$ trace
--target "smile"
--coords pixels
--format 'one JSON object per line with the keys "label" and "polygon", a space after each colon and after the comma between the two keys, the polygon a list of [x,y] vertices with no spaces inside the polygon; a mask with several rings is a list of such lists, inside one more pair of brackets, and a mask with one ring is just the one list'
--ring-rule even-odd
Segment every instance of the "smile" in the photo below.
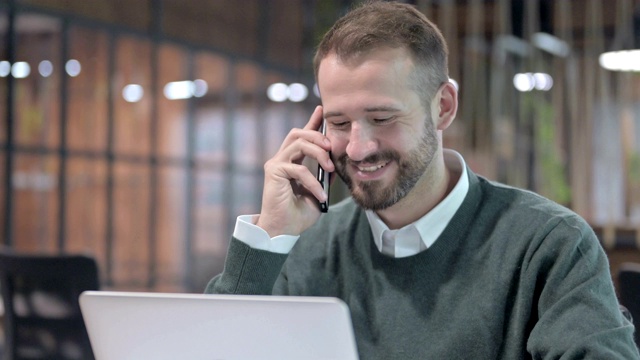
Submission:
{"label": "smile", "polygon": [[384,167],[387,164],[385,163],[386,164],[381,164],[377,165],[362,167],[364,166],[357,166],[358,169],[362,172],[373,172]]}

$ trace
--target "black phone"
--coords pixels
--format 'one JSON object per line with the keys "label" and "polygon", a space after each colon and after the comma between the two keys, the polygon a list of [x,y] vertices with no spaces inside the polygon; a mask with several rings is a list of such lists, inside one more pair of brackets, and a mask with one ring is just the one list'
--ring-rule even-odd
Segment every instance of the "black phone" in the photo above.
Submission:
{"label": "black phone", "polygon": [[[319,202],[320,211],[326,213],[328,210],[329,204],[329,200],[328,200],[330,192],[330,179],[331,173],[326,171],[318,164],[317,177],[318,181],[320,182],[323,188],[327,195],[327,201]],[[326,122],[324,119],[320,130],[323,135],[326,135]]]}

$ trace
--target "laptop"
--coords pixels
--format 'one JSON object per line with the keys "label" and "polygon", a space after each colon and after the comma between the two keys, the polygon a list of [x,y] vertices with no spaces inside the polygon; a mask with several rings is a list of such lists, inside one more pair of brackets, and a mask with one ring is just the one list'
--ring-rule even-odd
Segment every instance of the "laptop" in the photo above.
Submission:
{"label": "laptop", "polygon": [[235,360],[276,359],[280,360],[323,359],[357,360],[358,356],[349,310],[345,303],[336,298],[312,297],[154,293],[100,291],[85,291],[80,296],[80,305],[96,360],[180,359]]}

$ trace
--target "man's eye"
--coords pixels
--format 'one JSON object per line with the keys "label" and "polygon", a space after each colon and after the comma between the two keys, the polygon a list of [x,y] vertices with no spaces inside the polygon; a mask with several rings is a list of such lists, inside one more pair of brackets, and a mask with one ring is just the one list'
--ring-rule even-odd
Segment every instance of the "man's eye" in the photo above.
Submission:
{"label": "man's eye", "polygon": [[395,117],[390,117],[386,118],[377,118],[373,119],[374,122],[378,124],[382,124],[390,121]]}
{"label": "man's eye", "polygon": [[330,124],[335,128],[342,128],[348,126],[349,122],[345,121],[343,122],[334,122]]}

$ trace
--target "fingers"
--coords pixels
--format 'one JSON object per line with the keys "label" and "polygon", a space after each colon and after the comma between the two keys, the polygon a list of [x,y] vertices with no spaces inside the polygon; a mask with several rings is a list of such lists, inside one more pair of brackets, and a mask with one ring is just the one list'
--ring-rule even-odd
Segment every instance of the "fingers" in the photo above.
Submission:
{"label": "fingers", "polygon": [[328,172],[334,171],[334,166],[328,154],[331,149],[331,142],[327,137],[317,130],[322,123],[322,107],[318,106],[303,129],[292,129],[283,142],[278,152],[273,158],[284,162],[301,163],[306,156],[315,159]]}
{"label": "fingers", "polygon": [[287,153],[287,154],[291,154],[292,148],[297,150],[297,146],[304,143],[311,144],[320,150],[327,152],[331,150],[331,144],[330,140],[319,132],[314,130],[292,129],[283,142],[276,156]]}
{"label": "fingers", "polygon": [[279,175],[289,178],[296,183],[297,191],[298,194],[302,195],[305,193],[299,188],[304,188],[309,193],[313,195],[317,200],[322,202],[327,200],[328,196],[316,178],[304,165],[294,164],[288,164],[278,169],[283,172]]}
{"label": "fingers", "polygon": [[303,138],[300,138],[285,148],[284,148],[273,158],[283,162],[300,164],[305,157],[308,157],[316,160],[325,170],[330,172],[334,171],[334,165],[331,159],[328,151],[310,142]]}
{"label": "fingers", "polygon": [[305,125],[304,129],[307,130],[319,130],[322,124],[323,118],[323,109],[321,105],[317,105],[315,109],[310,118],[309,122]]}

